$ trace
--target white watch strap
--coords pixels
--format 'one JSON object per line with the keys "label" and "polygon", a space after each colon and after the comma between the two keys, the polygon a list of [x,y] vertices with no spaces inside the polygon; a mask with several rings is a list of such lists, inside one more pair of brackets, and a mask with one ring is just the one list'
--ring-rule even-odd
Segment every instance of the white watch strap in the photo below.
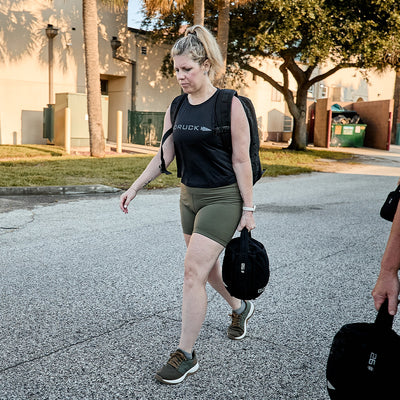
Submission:
{"label": "white watch strap", "polygon": [[254,212],[256,209],[256,205],[252,206],[254,207],[247,207],[243,206],[242,209],[244,211],[250,211]]}

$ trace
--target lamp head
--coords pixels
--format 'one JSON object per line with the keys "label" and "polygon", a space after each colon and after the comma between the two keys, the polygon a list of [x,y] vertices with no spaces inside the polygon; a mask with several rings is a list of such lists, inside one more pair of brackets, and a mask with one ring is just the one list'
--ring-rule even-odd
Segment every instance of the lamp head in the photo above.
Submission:
{"label": "lamp head", "polygon": [[113,53],[114,56],[116,53],[116,52],[121,45],[121,41],[120,40],[119,41],[117,37],[113,36],[111,40],[111,45]]}
{"label": "lamp head", "polygon": [[52,24],[48,24],[46,28],[46,34],[49,39],[53,39],[58,33],[58,28],[53,27],[53,25]]}

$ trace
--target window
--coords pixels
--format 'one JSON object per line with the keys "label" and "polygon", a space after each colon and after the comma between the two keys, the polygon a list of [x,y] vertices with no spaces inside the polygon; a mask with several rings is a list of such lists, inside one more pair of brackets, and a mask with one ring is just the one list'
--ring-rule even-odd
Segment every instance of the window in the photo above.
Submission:
{"label": "window", "polygon": [[271,100],[275,102],[280,102],[282,98],[281,94],[277,89],[273,88],[272,89],[271,96]]}
{"label": "window", "polygon": [[307,97],[310,98],[314,98],[314,96],[315,88],[313,84],[308,90],[307,93]]}
{"label": "window", "polygon": [[286,132],[291,132],[292,130],[292,117],[285,115],[284,116],[283,127],[283,131]]}
{"label": "window", "polygon": [[342,99],[342,88],[340,87],[336,87],[332,88],[332,101],[336,102],[340,102]]}
{"label": "window", "polygon": [[147,47],[146,46],[142,46],[141,49],[141,54],[143,55],[147,55]]}
{"label": "window", "polygon": [[318,97],[323,98],[327,98],[328,96],[328,87],[326,85],[322,84],[320,84],[320,94],[319,92],[320,96]]}

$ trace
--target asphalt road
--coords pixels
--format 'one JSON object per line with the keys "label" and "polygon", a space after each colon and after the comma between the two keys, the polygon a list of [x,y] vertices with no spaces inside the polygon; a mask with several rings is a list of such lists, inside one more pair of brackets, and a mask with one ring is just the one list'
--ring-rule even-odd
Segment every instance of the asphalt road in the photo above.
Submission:
{"label": "asphalt road", "polygon": [[[373,321],[376,314],[370,293],[377,277],[380,261],[391,226],[379,217],[379,210],[388,192],[395,188],[397,169],[392,169],[392,176],[372,172],[318,173],[290,177],[264,178],[255,186],[256,218],[257,226],[253,236],[265,244],[270,258],[271,276],[266,291],[255,301],[256,311],[249,324],[248,337],[236,343],[227,338],[226,329],[229,323],[229,307],[209,288],[208,314],[196,346],[200,367],[197,373],[178,386],[163,386],[154,379],[154,374],[177,346],[180,330],[181,291],[183,275],[184,244],[179,222],[178,189],[141,192],[126,216],[118,208],[118,194],[105,194],[34,202],[25,199],[17,206],[0,209],[0,399],[218,399],[328,400],[325,377],[326,362],[333,336],[344,323]],[[393,328],[400,332],[398,317]]]}

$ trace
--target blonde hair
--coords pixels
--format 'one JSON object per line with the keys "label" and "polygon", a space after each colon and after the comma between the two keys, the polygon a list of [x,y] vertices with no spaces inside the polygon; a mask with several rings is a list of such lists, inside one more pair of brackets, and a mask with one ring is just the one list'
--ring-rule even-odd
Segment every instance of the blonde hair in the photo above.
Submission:
{"label": "blonde hair", "polygon": [[224,65],[220,49],[216,40],[209,30],[200,25],[195,25],[186,29],[185,36],[177,40],[177,41],[172,48],[171,53],[171,57],[182,55],[187,55],[195,62],[202,64],[208,59],[210,66],[209,76],[212,81],[222,70]]}

